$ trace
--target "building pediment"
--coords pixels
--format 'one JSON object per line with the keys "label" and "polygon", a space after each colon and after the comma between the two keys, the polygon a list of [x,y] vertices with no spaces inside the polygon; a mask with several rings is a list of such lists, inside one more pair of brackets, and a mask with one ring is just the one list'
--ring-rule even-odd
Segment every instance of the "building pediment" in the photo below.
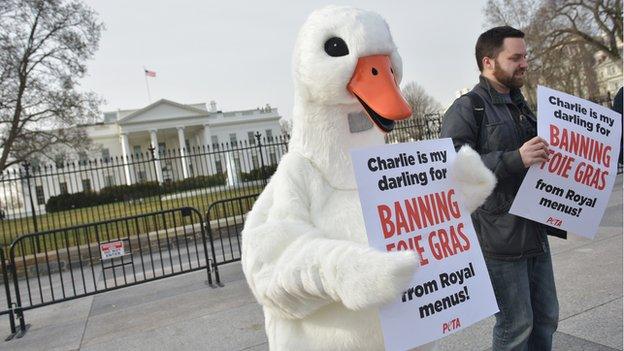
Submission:
{"label": "building pediment", "polygon": [[208,112],[191,106],[180,104],[166,99],[162,99],[157,101],[118,120],[118,124],[121,125],[145,123],[151,123],[168,120],[181,118],[204,117],[208,116]]}

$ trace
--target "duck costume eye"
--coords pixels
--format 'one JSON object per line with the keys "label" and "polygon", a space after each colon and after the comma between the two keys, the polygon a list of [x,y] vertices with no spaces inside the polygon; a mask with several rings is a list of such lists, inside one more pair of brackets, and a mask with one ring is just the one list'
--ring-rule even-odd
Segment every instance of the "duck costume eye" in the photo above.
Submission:
{"label": "duck costume eye", "polygon": [[330,56],[335,57],[345,56],[349,54],[349,51],[347,45],[344,40],[338,37],[332,37],[325,42],[324,47],[325,52]]}

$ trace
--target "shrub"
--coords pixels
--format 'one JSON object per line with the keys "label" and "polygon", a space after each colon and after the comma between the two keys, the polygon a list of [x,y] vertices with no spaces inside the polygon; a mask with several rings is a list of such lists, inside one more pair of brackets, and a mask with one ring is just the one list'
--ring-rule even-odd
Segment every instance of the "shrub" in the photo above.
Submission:
{"label": "shrub", "polygon": [[199,188],[209,187],[213,186],[224,185],[226,181],[226,178],[224,174],[214,174],[216,175],[200,176],[193,177],[171,182],[163,183],[163,192],[166,193],[188,190]]}
{"label": "shrub", "polygon": [[275,172],[277,168],[277,164],[273,165],[269,165],[261,167],[254,169],[247,173],[241,171],[241,177],[243,181],[252,181],[256,180],[267,179],[271,177]]}
{"label": "shrub", "polygon": [[87,191],[72,193],[67,193],[50,197],[46,203],[45,208],[48,213],[72,209],[94,206],[121,201],[125,201],[164,194],[201,188],[221,185],[225,184],[226,178],[224,174],[216,174],[214,175],[193,177],[177,181],[164,183],[161,185],[154,181],[137,183],[130,185],[118,185],[102,188],[99,192]]}

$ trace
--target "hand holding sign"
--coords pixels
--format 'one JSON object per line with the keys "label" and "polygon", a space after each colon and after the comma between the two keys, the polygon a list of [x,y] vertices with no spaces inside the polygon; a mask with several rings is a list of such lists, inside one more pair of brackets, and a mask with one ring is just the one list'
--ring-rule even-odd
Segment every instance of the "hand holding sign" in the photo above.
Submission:
{"label": "hand holding sign", "polygon": [[[614,111],[588,101],[544,87],[538,86],[538,134],[548,141],[548,159],[533,164],[526,175],[509,212],[561,229],[570,230],[579,235],[593,238],[603,215],[615,180],[617,163],[617,151],[619,147],[621,131],[621,120]],[[533,146],[532,157],[542,152]]]}
{"label": "hand holding sign", "polygon": [[548,161],[548,144],[542,137],[536,136],[522,145],[519,150],[523,163],[526,168],[534,164]]}

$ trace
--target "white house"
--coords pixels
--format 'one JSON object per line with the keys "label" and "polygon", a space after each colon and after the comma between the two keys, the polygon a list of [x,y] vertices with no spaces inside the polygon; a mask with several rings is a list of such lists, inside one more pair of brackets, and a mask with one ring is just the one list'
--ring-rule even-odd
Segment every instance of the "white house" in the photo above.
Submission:
{"label": "white house", "polygon": [[[198,174],[198,167],[193,167],[193,159],[185,156],[192,151],[210,146],[218,149],[221,144],[235,145],[243,140],[250,144],[255,144],[255,134],[259,132],[264,137],[269,139],[281,133],[280,118],[276,108],[272,108],[268,105],[263,108],[226,112],[218,111],[214,101],[210,102],[209,107],[204,104],[181,104],[165,99],[161,99],[141,109],[135,110],[121,110],[114,112],[104,112],[104,122],[85,126],[88,135],[101,152],[100,155],[88,155],[105,159],[114,156],[120,156],[125,159],[147,154],[150,146],[157,147],[156,158],[166,158],[164,154],[169,149],[180,153],[182,164],[178,167],[169,167],[157,160],[156,175],[157,181],[170,180],[177,180]],[[235,165],[228,166],[229,159],[222,160],[218,158],[211,160],[210,173],[221,173],[227,167],[233,167],[237,171],[228,173],[235,174],[239,171],[257,167],[256,161],[249,166],[241,165],[234,159]],[[133,169],[129,165],[126,169],[126,183],[140,181],[147,175]]]}
{"label": "white house", "polygon": [[[261,154],[256,146],[255,134],[260,133],[265,140],[271,140],[282,133],[281,118],[276,108],[271,108],[268,104],[262,108],[224,112],[218,110],[214,100],[208,104],[184,104],[162,99],[140,109],[105,112],[102,122],[82,126],[95,146],[90,153],[67,154],[67,160],[73,160],[76,166],[67,168],[56,167],[31,173],[30,187],[21,175],[5,178],[0,183],[0,209],[4,208],[8,217],[19,217],[31,213],[30,197],[37,212],[44,213],[47,200],[55,195],[85,191],[98,191],[107,186],[131,184],[148,180],[161,182],[176,181],[191,177],[219,174],[227,175],[227,186],[237,186],[241,172],[248,172],[259,167],[262,160],[265,165],[276,164],[284,151],[277,147],[263,148]],[[150,150],[152,146],[156,146],[153,159]]]}

